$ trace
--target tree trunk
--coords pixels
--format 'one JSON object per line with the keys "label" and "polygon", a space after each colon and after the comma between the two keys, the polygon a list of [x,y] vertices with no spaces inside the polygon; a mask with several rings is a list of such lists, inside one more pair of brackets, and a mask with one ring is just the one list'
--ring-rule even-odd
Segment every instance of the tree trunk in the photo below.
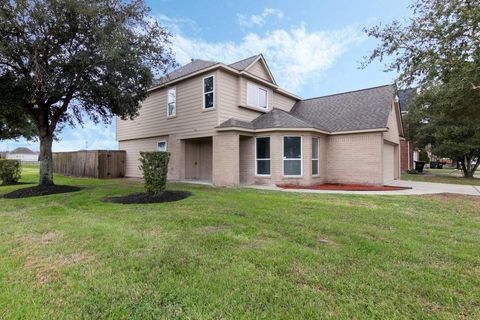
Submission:
{"label": "tree trunk", "polygon": [[53,137],[50,135],[46,136],[40,137],[40,153],[39,157],[40,167],[39,186],[46,186],[53,185],[53,166],[52,147]]}
{"label": "tree trunk", "polygon": [[472,165],[472,161],[474,158],[475,157],[465,156],[464,155],[464,159],[462,161],[462,166],[463,174],[464,178],[473,178],[476,170],[478,169],[480,163],[480,159],[477,158],[477,163],[474,165]]}

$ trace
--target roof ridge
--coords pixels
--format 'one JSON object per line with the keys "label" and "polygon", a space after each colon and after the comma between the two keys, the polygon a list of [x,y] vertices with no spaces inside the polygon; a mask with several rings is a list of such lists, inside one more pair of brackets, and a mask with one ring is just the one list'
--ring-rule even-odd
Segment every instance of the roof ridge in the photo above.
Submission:
{"label": "roof ridge", "polygon": [[229,66],[233,64],[239,63],[252,58],[255,57],[259,57],[257,56],[263,55],[261,53],[259,54],[253,55],[249,57],[233,62],[229,64]]}
{"label": "roof ridge", "polygon": [[366,88],[354,90],[338,93],[321,96],[309,98],[301,100],[299,102],[304,101],[316,99],[329,97],[334,96],[342,95],[352,93],[358,92],[375,89],[384,87],[393,86],[393,84],[386,84],[388,85],[383,85]]}

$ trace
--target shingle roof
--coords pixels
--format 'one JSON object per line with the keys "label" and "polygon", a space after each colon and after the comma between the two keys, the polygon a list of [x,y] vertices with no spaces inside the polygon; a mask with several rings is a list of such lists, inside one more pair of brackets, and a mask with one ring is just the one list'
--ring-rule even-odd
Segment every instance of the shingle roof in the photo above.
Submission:
{"label": "shingle roof", "polygon": [[305,119],[313,123],[318,127],[332,132],[361,130],[383,128],[387,127],[387,122],[390,111],[395,90],[391,84],[385,86],[377,87],[327,96],[304,100],[297,102],[292,109],[291,113],[296,116]]}
{"label": "shingle roof", "polygon": [[236,127],[248,129],[257,129],[280,128],[315,128],[314,124],[313,124],[290,113],[280,109],[274,108],[269,112],[259,116],[250,122],[242,121],[232,118],[222,123],[218,128]]}
{"label": "shingle roof", "polygon": [[408,89],[399,90],[398,93],[400,108],[401,112],[408,111],[410,103],[413,97],[416,93],[416,88],[406,88]]}
{"label": "shingle roof", "polygon": [[154,84],[154,86],[160,85],[169,81],[171,81],[192,73],[205,69],[219,63],[220,62],[209,61],[197,59],[173,71],[161,78],[157,80]]}
{"label": "shingle roof", "polygon": [[229,65],[231,67],[240,71],[242,71],[246,69],[250,64],[260,56],[260,54],[258,54],[236,62]]}
{"label": "shingle roof", "polygon": [[10,153],[15,154],[35,154],[38,152],[35,152],[28,148],[24,147],[18,147],[10,152]]}
{"label": "shingle roof", "polygon": [[[171,72],[163,77],[159,79],[154,82],[154,87],[165,83],[196,72],[210,67],[217,64],[221,64],[219,62],[196,59],[189,63]],[[256,59],[261,55],[259,54],[233,63],[229,65],[231,67],[239,71],[242,71],[246,68]]]}
{"label": "shingle roof", "polygon": [[313,128],[329,132],[351,131],[386,128],[389,114],[391,109],[393,97],[395,90],[392,85],[383,86],[327,96],[304,100],[297,102],[290,112],[275,108],[271,111],[261,115],[250,122],[237,120],[232,118],[226,121],[219,126],[220,128],[237,127],[249,129],[290,128]]}
{"label": "shingle roof", "polygon": [[229,119],[218,126],[220,128],[226,128],[233,127],[249,129],[255,129],[254,125],[251,122],[239,120],[232,118]]}
{"label": "shingle roof", "polygon": [[262,115],[253,120],[252,123],[256,129],[273,128],[310,128],[314,126],[309,122],[281,109],[274,108],[269,112]]}

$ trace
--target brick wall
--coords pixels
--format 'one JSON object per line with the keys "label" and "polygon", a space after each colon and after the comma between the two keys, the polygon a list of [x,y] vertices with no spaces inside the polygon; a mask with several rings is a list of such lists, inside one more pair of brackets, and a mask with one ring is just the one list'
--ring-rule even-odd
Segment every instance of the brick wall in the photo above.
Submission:
{"label": "brick wall", "polygon": [[353,134],[333,136],[329,137],[327,156],[327,178],[328,182],[337,183],[353,183],[378,185],[383,184],[383,162],[382,151],[383,141],[381,133],[369,133],[367,134]]}
{"label": "brick wall", "polygon": [[216,186],[237,186],[240,182],[239,178],[240,176],[240,158],[239,151],[240,143],[239,134],[235,133],[222,133],[217,135],[213,136],[213,184]]}

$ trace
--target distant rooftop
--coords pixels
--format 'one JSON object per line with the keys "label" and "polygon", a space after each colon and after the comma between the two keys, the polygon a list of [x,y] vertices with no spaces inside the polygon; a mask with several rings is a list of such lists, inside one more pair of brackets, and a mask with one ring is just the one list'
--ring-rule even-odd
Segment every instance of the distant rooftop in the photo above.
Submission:
{"label": "distant rooftop", "polygon": [[31,149],[24,147],[19,147],[15,149],[9,152],[9,153],[14,154],[37,154],[39,153],[31,150]]}

